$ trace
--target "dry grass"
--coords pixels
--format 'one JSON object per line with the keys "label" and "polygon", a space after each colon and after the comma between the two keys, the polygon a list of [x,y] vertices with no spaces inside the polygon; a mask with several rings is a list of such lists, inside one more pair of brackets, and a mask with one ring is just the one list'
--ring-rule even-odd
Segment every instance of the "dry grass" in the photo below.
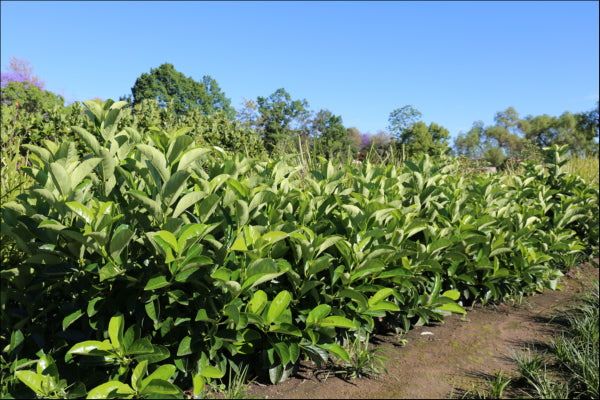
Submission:
{"label": "dry grass", "polygon": [[598,185],[599,181],[599,157],[593,157],[585,158],[573,157],[567,164],[567,168],[570,174],[581,176],[580,177],[592,185]]}

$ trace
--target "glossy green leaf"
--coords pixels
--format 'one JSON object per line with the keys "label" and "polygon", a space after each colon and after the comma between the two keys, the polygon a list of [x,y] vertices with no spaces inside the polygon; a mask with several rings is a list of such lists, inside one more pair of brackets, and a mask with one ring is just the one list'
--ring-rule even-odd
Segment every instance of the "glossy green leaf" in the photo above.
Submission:
{"label": "glossy green leaf", "polygon": [[140,394],[146,396],[151,396],[155,398],[180,398],[184,395],[180,388],[166,380],[158,379],[153,379],[143,388]]}
{"label": "glossy green leaf", "polygon": [[65,331],[69,326],[83,315],[83,311],[79,309],[64,318],[62,324],[63,331]]}
{"label": "glossy green leaf", "polygon": [[177,356],[183,356],[187,355],[192,354],[192,351],[190,346],[191,344],[191,337],[189,336],[185,336],[180,342],[178,347]]}
{"label": "glossy green leaf", "polygon": [[97,386],[90,390],[87,396],[87,399],[96,399],[119,398],[125,398],[134,393],[134,391],[129,385],[122,383],[118,381],[110,381]]}
{"label": "glossy green leaf", "polygon": [[193,392],[194,396],[200,396],[201,393],[203,393],[206,382],[204,377],[202,375],[198,374],[193,377]]}
{"label": "glossy green leaf", "polygon": [[319,325],[324,327],[329,326],[331,326],[343,328],[353,329],[355,328],[354,323],[350,320],[344,317],[338,316],[330,316],[323,318],[319,323]]}
{"label": "glossy green leaf", "polygon": [[[171,232],[163,230],[162,230],[157,233],[157,236],[161,238],[177,253],[179,252],[179,246],[176,238]],[[152,238],[156,240],[156,236]]]}
{"label": "glossy green leaf", "polygon": [[369,305],[373,305],[377,303],[382,300],[386,299],[388,297],[393,294],[393,289],[388,288],[384,288],[379,290],[368,300]]}
{"label": "glossy green leaf", "polygon": [[346,350],[338,344],[336,343],[332,343],[328,344],[324,344],[318,345],[328,351],[330,353],[343,360],[347,362],[351,362],[350,357],[350,356]]}
{"label": "glossy green leaf", "polygon": [[195,162],[201,160],[204,155],[208,154],[212,150],[205,148],[195,148],[185,152],[179,161],[177,169],[178,171],[185,170]]}
{"label": "glossy green leaf", "polygon": [[90,158],[81,162],[70,175],[71,179],[71,190],[74,191],[84,178],[86,178],[102,160],[101,158]]}
{"label": "glossy green leaf", "polygon": [[86,223],[87,224],[91,224],[94,219],[94,218],[93,214],[91,210],[80,203],[78,202],[72,201],[74,202],[66,202],[65,204],[79,217],[83,219]]}
{"label": "glossy green leaf", "polygon": [[260,314],[266,305],[267,303],[267,296],[265,292],[261,290],[257,290],[253,295],[251,300],[249,301],[247,306],[249,311],[255,314]]}
{"label": "glossy green leaf", "polygon": [[189,146],[193,143],[194,139],[192,137],[182,134],[186,131],[181,130],[181,135],[176,137],[170,144],[166,154],[169,165],[173,165],[176,161]]}
{"label": "glossy green leaf", "polygon": [[140,362],[135,368],[132,374],[131,380],[133,389],[137,391],[139,391],[140,390],[143,377],[146,375],[148,368],[148,364],[147,360],[143,360],[145,361]]}
{"label": "glossy green leaf", "polygon": [[267,315],[267,324],[270,324],[276,320],[283,312],[289,304],[292,298],[290,293],[286,290],[284,290],[277,294],[277,295],[273,300],[270,306]]}
{"label": "glossy green leaf", "polygon": [[149,280],[144,288],[144,290],[156,290],[170,285],[170,283],[166,278],[164,275],[158,275],[149,279]]}
{"label": "glossy green leaf", "polygon": [[448,290],[443,293],[442,292],[442,296],[447,297],[455,301],[457,301],[458,300],[460,296],[460,292],[456,290]]}
{"label": "glossy green leaf", "polygon": [[105,351],[111,351],[112,347],[109,340],[105,340],[101,342],[99,341],[86,341],[78,343],[71,347],[71,349],[67,352],[68,354],[89,355],[96,355],[92,354],[94,350]]}
{"label": "glossy green leaf", "polygon": [[35,373],[31,371],[25,370],[18,370],[20,371],[15,371],[15,375],[20,381],[26,385],[37,394],[42,395],[47,395],[42,389],[42,376]]}
{"label": "glossy green leaf", "polygon": [[[137,355],[135,358],[138,362],[145,360],[150,364],[162,361],[166,359],[170,356],[170,353],[166,347],[161,345],[152,345],[152,353],[145,353]],[[134,345],[135,347],[135,342]]]}
{"label": "glossy green leaf", "polygon": [[147,378],[143,379],[141,386],[143,391],[143,389],[154,380],[157,379],[165,381],[169,380],[173,375],[175,373],[176,369],[175,365],[169,364],[160,366],[150,374]]}
{"label": "glossy green leaf", "polygon": [[71,180],[69,175],[66,170],[59,162],[54,162],[49,164],[49,171],[54,184],[63,198],[63,199],[67,199],[71,191]]}
{"label": "glossy green leaf", "polygon": [[332,307],[326,304],[320,304],[310,311],[307,318],[307,324],[310,324],[315,323],[321,320],[327,316],[330,312]]}
{"label": "glossy green leaf", "polygon": [[123,250],[129,243],[134,236],[134,232],[129,229],[129,225],[125,224],[121,224],[116,228],[112,237],[110,241],[110,253],[113,260],[117,259]]}
{"label": "glossy green leaf", "polygon": [[462,307],[459,305],[455,303],[446,303],[436,308],[440,310],[454,312],[452,313],[466,314],[466,310]]}
{"label": "glossy green leaf", "polygon": [[222,372],[219,368],[209,365],[202,367],[199,373],[200,375],[207,378],[212,378],[219,379],[223,377],[224,376],[224,372]]}
{"label": "glossy green leaf", "polygon": [[124,316],[121,314],[114,316],[110,319],[109,324],[108,330],[109,336],[112,346],[116,349],[121,349],[123,344],[124,324]]}

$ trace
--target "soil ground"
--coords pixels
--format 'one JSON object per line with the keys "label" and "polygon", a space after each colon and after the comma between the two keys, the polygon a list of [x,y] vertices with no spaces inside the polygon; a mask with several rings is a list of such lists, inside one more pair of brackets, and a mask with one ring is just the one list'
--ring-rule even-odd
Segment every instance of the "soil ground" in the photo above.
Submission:
{"label": "soil ground", "polygon": [[[400,346],[398,334],[373,335],[371,341],[374,346],[385,349],[389,359],[386,363],[388,374],[373,378],[359,378],[351,380],[344,380],[328,370],[317,370],[313,362],[302,362],[296,375],[277,385],[251,384],[245,395],[257,398],[404,398],[408,399],[429,398],[458,398],[466,390],[472,390],[475,384],[485,388],[485,381],[502,369],[504,377],[516,376],[517,368],[513,358],[513,351],[543,349],[560,330],[560,326],[549,322],[560,309],[573,304],[575,298],[581,295],[590,280],[598,280],[598,267],[585,264],[570,271],[561,281],[563,289],[559,291],[546,290],[540,294],[523,298],[519,305],[517,301],[489,306],[477,305],[468,309],[466,316],[453,315],[446,318],[446,322],[416,327],[400,338],[408,340],[405,346]],[[421,335],[425,331],[433,334]]]}

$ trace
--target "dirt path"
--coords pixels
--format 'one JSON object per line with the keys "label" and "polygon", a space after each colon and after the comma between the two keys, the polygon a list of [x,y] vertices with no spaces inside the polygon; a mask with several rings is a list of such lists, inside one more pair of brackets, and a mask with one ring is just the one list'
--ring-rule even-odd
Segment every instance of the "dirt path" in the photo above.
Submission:
{"label": "dirt path", "polygon": [[[512,350],[543,348],[558,331],[556,325],[548,324],[549,318],[583,291],[582,283],[591,277],[598,280],[598,268],[586,265],[571,271],[561,282],[564,287],[562,291],[546,291],[541,294],[524,298],[520,304],[503,304],[498,306],[476,307],[468,312],[465,318],[455,315],[449,316],[444,324],[416,327],[402,337],[408,341],[404,347],[400,346],[396,335],[374,335],[372,341],[376,346],[393,350],[387,353],[391,360],[386,364],[389,374],[373,379],[362,378],[346,381],[326,372],[316,372],[312,363],[303,363],[296,376],[275,386],[260,386],[252,383],[246,395],[277,398],[448,398],[453,390],[455,399],[462,390],[471,390],[473,384],[481,384],[500,369],[508,376],[517,372],[516,365],[512,359]],[[422,335],[425,331],[433,334]]]}

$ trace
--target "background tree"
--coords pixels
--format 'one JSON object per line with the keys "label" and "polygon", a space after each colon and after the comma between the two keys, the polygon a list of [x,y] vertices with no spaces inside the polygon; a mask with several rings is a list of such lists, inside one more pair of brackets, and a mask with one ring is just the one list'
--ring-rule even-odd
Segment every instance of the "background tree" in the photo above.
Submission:
{"label": "background tree", "polygon": [[457,154],[465,155],[474,158],[481,158],[483,155],[483,150],[481,142],[485,134],[485,129],[483,121],[475,121],[472,127],[467,133],[460,133],[456,138],[454,142],[454,147]]}
{"label": "background tree", "polygon": [[172,64],[165,63],[155,69],[151,69],[150,73],[144,73],[138,78],[132,88],[133,104],[139,104],[142,100],[154,98],[158,99],[160,107],[165,107],[170,101],[174,101],[174,108],[177,114],[181,115],[193,107],[198,107],[204,115],[210,115],[217,111],[222,111],[230,118],[234,118],[234,111],[230,104],[230,99],[226,98],[214,79],[209,76],[204,76],[202,82],[198,82],[176,70]]}
{"label": "background tree", "polygon": [[241,104],[243,107],[236,111],[236,116],[241,126],[257,131],[260,131],[261,125],[260,115],[258,113],[258,107],[257,103],[253,100],[244,98]]}
{"label": "background tree", "polygon": [[43,90],[46,84],[38,78],[40,77],[32,75],[34,68],[31,66],[29,61],[12,56],[9,61],[9,65],[6,67],[7,71],[1,73],[1,86],[4,87],[10,82],[21,82],[33,84]]}
{"label": "background tree", "polygon": [[268,97],[258,97],[257,102],[260,115],[261,131],[262,129],[265,148],[272,153],[276,146],[285,141],[290,142],[290,139],[295,139],[295,134],[302,131],[302,127],[306,121],[309,114],[307,100],[292,100],[290,94],[285,91],[285,89],[280,88]]}
{"label": "background tree", "polygon": [[342,118],[333,114],[328,110],[320,110],[313,119],[312,124],[312,133],[319,138],[320,148],[322,153],[327,155],[329,158],[333,158],[341,152],[347,149],[350,144],[350,142],[346,128],[342,125]]}
{"label": "background tree", "polygon": [[584,151],[588,152],[591,155],[598,155],[599,151],[600,128],[599,123],[600,102],[597,102],[596,107],[588,111],[577,114],[577,127],[582,133],[586,143]]}
{"label": "background tree", "polygon": [[414,124],[420,121],[422,114],[410,105],[403,106],[404,107],[393,110],[388,119],[388,131],[395,137],[397,142],[401,144],[406,144],[409,139],[407,136],[408,131],[412,128]]}
{"label": "background tree", "polygon": [[449,131],[444,127],[432,122],[428,127],[423,121],[418,121],[402,131],[402,140],[400,143],[410,155],[426,154],[433,155],[439,155],[448,153],[450,149],[448,145],[449,135]]}
{"label": "background tree", "polygon": [[359,130],[355,127],[351,127],[347,128],[347,136],[353,153],[357,153],[361,151],[363,147],[363,136]]}
{"label": "background tree", "polygon": [[42,114],[47,113],[56,106],[64,107],[64,98],[49,91],[44,90],[45,84],[38,77],[33,75],[33,68],[27,60],[23,60],[12,56],[6,71],[1,72],[0,82],[1,80],[1,101],[6,104],[15,104],[22,110],[32,113],[37,111]]}

